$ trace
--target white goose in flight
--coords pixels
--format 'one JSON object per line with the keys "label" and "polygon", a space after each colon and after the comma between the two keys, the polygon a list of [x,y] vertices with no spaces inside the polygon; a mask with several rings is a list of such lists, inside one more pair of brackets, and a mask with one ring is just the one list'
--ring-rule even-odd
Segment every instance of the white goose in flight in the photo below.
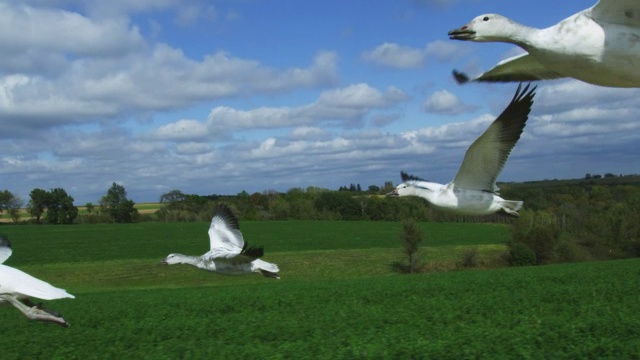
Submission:
{"label": "white goose in flight", "polygon": [[[500,82],[512,82],[555,79],[570,77],[592,84],[609,87],[640,87],[640,0],[600,0],[593,6],[577,13],[548,28],[538,29],[524,26],[498,14],[486,14],[476,17],[469,23],[448,33],[450,39],[480,42],[503,42],[512,43],[524,49],[526,53],[503,60],[490,70],[470,80],[473,81]],[[454,70],[454,76],[459,83],[470,81],[467,75]]]}
{"label": "white goose in flight", "polygon": [[65,298],[75,298],[64,290],[51,285],[17,269],[1,264],[12,255],[12,251],[8,237],[0,235],[0,304],[10,304],[14,306],[24,314],[28,319],[55,323],[68,328],[69,324],[56,312],[45,309],[41,304],[36,305],[31,301],[29,297],[39,298],[45,300],[51,300]]}
{"label": "white goose in flight", "polygon": [[162,260],[161,264],[189,264],[205,270],[228,275],[242,275],[257,272],[262,273],[264,276],[279,279],[279,269],[277,265],[258,259],[264,255],[263,247],[248,247],[239,228],[238,220],[227,206],[220,204],[212,220],[208,233],[210,238],[210,251],[201,256],[190,256],[172,253]]}
{"label": "white goose in flight", "polygon": [[521,91],[521,84],[509,105],[481,136],[476,139],[467,150],[463,161],[454,179],[446,185],[426,181],[402,172],[402,183],[386,196],[418,196],[424,198],[435,208],[453,213],[464,215],[486,215],[502,211],[509,215],[519,216],[517,211],[522,207],[523,201],[505,200],[498,195],[498,188],[495,183],[496,179],[502,170],[512,149],[518,141],[526,123],[532,105],[536,87],[529,90],[529,84]]}

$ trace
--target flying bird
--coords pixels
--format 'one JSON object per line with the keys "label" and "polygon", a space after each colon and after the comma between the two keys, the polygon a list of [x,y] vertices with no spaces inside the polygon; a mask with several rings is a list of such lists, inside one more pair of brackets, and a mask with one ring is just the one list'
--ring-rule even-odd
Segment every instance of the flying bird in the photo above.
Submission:
{"label": "flying bird", "polygon": [[219,205],[213,218],[208,232],[210,240],[210,251],[201,256],[189,256],[175,253],[168,256],[160,262],[165,265],[180,264],[189,264],[205,270],[228,275],[239,275],[250,274],[254,272],[262,273],[264,276],[279,279],[279,269],[277,265],[259,259],[264,255],[263,247],[249,247],[240,231],[238,221],[230,209],[224,205]]}
{"label": "flying bird", "polygon": [[498,14],[486,14],[476,17],[469,23],[448,33],[450,39],[480,42],[505,42],[515,44],[527,52],[504,60],[488,71],[471,79],[466,74],[453,70],[453,76],[459,84],[469,81],[498,82],[514,82],[556,79],[570,77],[592,84],[609,87],[640,87],[640,2],[636,0],[600,0],[593,6],[577,13],[548,28],[538,29],[525,26]]}
{"label": "flying bird", "polygon": [[518,211],[523,205],[522,201],[505,200],[499,196],[496,179],[502,170],[513,148],[519,139],[527,121],[535,93],[535,86],[530,90],[528,84],[521,92],[521,84],[517,90],[511,102],[507,107],[479,138],[475,140],[467,150],[462,163],[454,179],[446,185],[426,181],[401,171],[402,183],[386,196],[418,196],[427,200],[431,205],[437,209],[461,215],[485,215],[502,212],[512,216],[519,216]]}
{"label": "flying bird", "polygon": [[22,271],[2,264],[10,257],[12,253],[11,245],[7,237],[0,235],[0,304],[10,304],[14,306],[24,314],[28,319],[54,323],[66,327],[70,326],[59,313],[46,309],[40,304],[34,304],[29,297],[39,298],[45,300],[51,300],[65,298],[74,298],[74,296],[68,293],[64,289],[57,288]]}

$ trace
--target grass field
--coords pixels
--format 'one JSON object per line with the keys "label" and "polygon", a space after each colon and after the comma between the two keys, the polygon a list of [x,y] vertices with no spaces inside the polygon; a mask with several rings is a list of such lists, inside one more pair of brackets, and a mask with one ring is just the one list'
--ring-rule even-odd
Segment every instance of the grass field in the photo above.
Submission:
{"label": "grass field", "polygon": [[[72,326],[66,329],[49,324],[30,322],[14,308],[0,307],[0,345],[4,359],[80,359],[125,358],[138,359],[345,358],[631,358],[640,356],[640,260],[633,260],[538,267],[458,271],[398,276],[389,265],[399,258],[399,224],[370,222],[241,222],[243,233],[252,244],[265,246],[265,259],[280,264],[282,280],[273,280],[260,276],[226,277],[185,266],[159,266],[158,261],[171,251],[197,255],[207,250],[207,223],[163,224],[159,223],[70,226],[0,226],[0,231],[12,238],[14,254],[6,263],[67,289],[78,298],[46,302],[47,306],[60,311]],[[467,224],[420,224],[425,235],[426,254],[429,261],[455,262],[466,248],[478,247],[482,262],[499,255],[509,234],[506,226]]]}

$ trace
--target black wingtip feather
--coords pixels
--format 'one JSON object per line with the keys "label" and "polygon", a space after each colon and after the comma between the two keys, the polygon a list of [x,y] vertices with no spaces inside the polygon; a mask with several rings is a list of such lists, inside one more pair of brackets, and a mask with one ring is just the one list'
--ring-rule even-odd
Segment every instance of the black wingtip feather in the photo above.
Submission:
{"label": "black wingtip feather", "polygon": [[533,103],[533,99],[535,95],[535,92],[537,88],[537,85],[529,90],[531,83],[527,83],[524,89],[522,89],[522,81],[518,86],[518,87],[511,102],[512,104],[515,103],[526,102],[530,103],[530,107]]}
{"label": "black wingtip feather", "polygon": [[3,234],[0,234],[0,247],[11,247],[11,244],[8,238],[9,237]]}
{"label": "black wingtip feather", "polygon": [[403,171],[401,171],[401,179],[403,182],[415,180],[420,181],[426,181],[426,180],[421,178],[407,173]]}
{"label": "black wingtip feather", "polygon": [[501,123],[504,128],[503,135],[505,141],[512,141],[514,145],[519,140],[524,128],[533,104],[533,100],[537,86],[531,87],[531,83],[529,83],[523,88],[520,82],[511,102],[503,112],[496,120],[497,122]]}
{"label": "black wingtip feather", "polygon": [[469,76],[462,72],[460,72],[454,69],[452,72],[454,78],[456,82],[460,85],[466,84],[466,83],[470,81],[470,80]]}
{"label": "black wingtip feather", "polygon": [[214,216],[219,216],[223,218],[225,222],[230,228],[238,230],[240,229],[237,217],[233,214],[232,210],[226,205],[224,204],[219,204],[217,208]]}
{"label": "black wingtip feather", "polygon": [[245,244],[241,253],[242,254],[249,257],[256,259],[262,257],[264,254],[264,248],[262,247],[249,247],[245,241]]}

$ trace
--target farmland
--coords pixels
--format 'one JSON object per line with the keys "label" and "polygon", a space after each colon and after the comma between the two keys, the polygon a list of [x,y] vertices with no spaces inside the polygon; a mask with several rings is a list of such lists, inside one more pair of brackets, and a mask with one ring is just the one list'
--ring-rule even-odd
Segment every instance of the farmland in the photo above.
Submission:
{"label": "farmland", "polygon": [[171,251],[197,255],[207,250],[207,223],[156,223],[55,226],[0,226],[0,231],[12,238],[14,253],[7,263],[66,289],[78,298],[46,302],[49,307],[61,312],[72,327],[65,329],[53,325],[30,322],[14,308],[0,307],[3,358],[191,358],[407,358],[414,357],[447,358],[481,357],[520,358],[635,357],[639,356],[640,266],[639,259],[516,268],[488,269],[504,249],[509,227],[484,224],[421,223],[428,262],[454,265],[466,248],[477,247],[484,269],[428,273],[419,275],[397,275],[389,265],[399,258],[399,223],[383,222],[279,221],[240,222],[245,236],[253,245],[265,245],[265,260],[280,264],[282,279],[278,281],[258,276],[226,277],[185,266],[159,266],[158,261]]}

